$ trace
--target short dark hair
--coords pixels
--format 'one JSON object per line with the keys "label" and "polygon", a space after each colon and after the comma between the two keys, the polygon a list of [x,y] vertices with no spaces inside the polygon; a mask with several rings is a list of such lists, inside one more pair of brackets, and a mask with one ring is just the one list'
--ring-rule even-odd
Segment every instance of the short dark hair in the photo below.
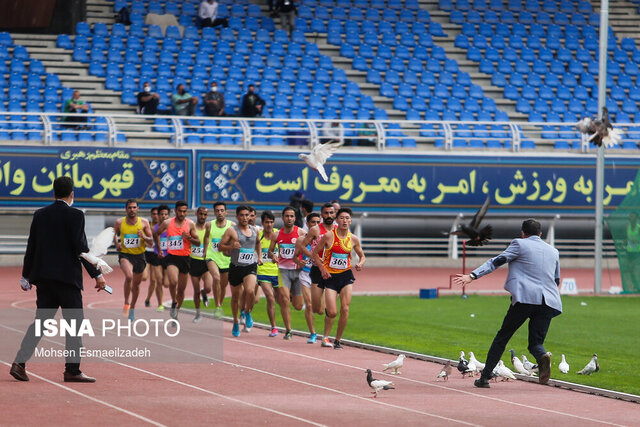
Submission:
{"label": "short dark hair", "polygon": [[250,212],[250,207],[246,205],[239,205],[236,209],[236,215],[238,215],[241,211],[246,210]]}
{"label": "short dark hair", "polygon": [[339,217],[341,213],[348,213],[352,218],[353,214],[353,213],[351,209],[347,207],[343,207],[339,209],[336,215],[336,219],[337,218]]}
{"label": "short dark hair", "polygon": [[332,203],[326,202],[328,203],[324,203],[321,209],[321,210],[326,208],[326,209],[330,208],[333,209],[334,207]]}
{"label": "short dark hair", "polygon": [[286,206],[282,211],[282,215],[284,215],[286,211],[288,211],[290,210],[294,212],[294,216],[296,213],[296,209],[292,206]]}
{"label": "short dark hair", "polygon": [[213,204],[214,211],[217,206],[222,205],[225,209],[225,211],[227,207],[225,202],[221,201],[218,201]]}
{"label": "short dark hair", "polygon": [[188,207],[188,205],[186,201],[182,200],[178,200],[175,204],[175,209],[179,209],[177,208],[184,206]]}
{"label": "short dark hair", "polygon": [[55,179],[53,184],[54,190],[54,197],[57,199],[66,198],[70,196],[74,189],[74,183],[72,178],[67,176],[62,176]]}
{"label": "short dark hair", "polygon": [[160,211],[165,211],[169,212],[170,210],[169,206],[165,204],[162,204],[157,207],[158,213],[162,212]]}
{"label": "short dark hair", "polygon": [[201,210],[205,210],[209,209],[205,206],[201,206],[197,208],[196,212],[200,212]]}
{"label": "short dark hair", "polygon": [[275,217],[271,210],[265,210],[261,215],[261,221],[264,222],[266,218],[267,219],[270,219],[274,221],[275,221]]}
{"label": "short dark hair", "polygon": [[138,203],[137,199],[131,198],[129,198],[125,203],[125,208],[131,203],[136,203],[134,204],[138,205]]}
{"label": "short dark hair", "polygon": [[253,206],[248,206],[249,212],[251,212],[249,213],[254,212],[255,214],[256,210]]}
{"label": "short dark hair", "polygon": [[329,202],[332,204],[341,204],[339,200],[338,199],[334,199]]}
{"label": "short dark hair", "polygon": [[309,223],[314,217],[320,218],[320,215],[318,213],[312,212],[306,216],[306,222]]}
{"label": "short dark hair", "polygon": [[308,199],[302,199],[300,203],[301,208],[308,212],[312,212],[314,207],[314,202]]}
{"label": "short dark hair", "polygon": [[529,219],[524,220],[522,224],[522,231],[525,235],[530,236],[536,236],[540,235],[541,231],[541,224],[533,218],[529,218]]}
{"label": "short dark hair", "polygon": [[159,211],[159,207],[152,207],[150,210],[151,213],[155,212],[153,211],[157,212]]}

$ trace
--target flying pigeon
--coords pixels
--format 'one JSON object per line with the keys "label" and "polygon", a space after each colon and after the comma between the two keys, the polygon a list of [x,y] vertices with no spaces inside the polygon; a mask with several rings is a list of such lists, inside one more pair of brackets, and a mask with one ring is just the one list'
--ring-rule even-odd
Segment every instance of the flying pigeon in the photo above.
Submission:
{"label": "flying pigeon", "polygon": [[480,362],[476,359],[474,354],[473,352],[469,352],[469,362],[474,364],[475,366],[477,371],[479,372],[483,370],[485,366],[485,363]]}
{"label": "flying pigeon", "polygon": [[312,169],[317,170],[325,181],[329,181],[323,166],[328,158],[341,146],[345,143],[343,142],[330,142],[323,144],[319,144],[314,147],[309,154],[299,154],[299,158],[305,161]]}
{"label": "flying pigeon", "polygon": [[570,368],[568,363],[566,361],[565,356],[563,353],[561,361],[558,366],[559,371],[566,374],[567,373],[568,373]]}
{"label": "flying pigeon", "polygon": [[481,229],[479,227],[488,209],[490,199],[488,196],[487,198],[481,207],[476,213],[468,226],[463,224],[457,229],[449,234],[453,235],[466,236],[470,239],[465,243],[470,246],[482,246],[488,243],[488,242],[492,237],[492,226],[487,225]]}
{"label": "flying pigeon", "polygon": [[370,369],[366,369],[367,377],[367,382],[369,386],[373,389],[374,399],[378,394],[382,390],[387,390],[394,389],[396,388],[391,386],[395,385],[390,381],[380,380],[372,378],[372,373]]}
{"label": "flying pigeon", "polygon": [[383,364],[384,367],[383,372],[385,372],[390,369],[393,369],[393,373],[396,374],[400,374],[399,369],[403,367],[403,362],[405,358],[405,354],[400,354],[396,360],[387,364]]}
{"label": "flying pigeon", "polygon": [[511,361],[517,373],[524,375],[531,375],[531,373],[524,368],[523,364],[519,358],[515,355],[515,351],[512,349],[510,350],[509,350],[511,354]]}
{"label": "flying pigeon", "polygon": [[108,227],[99,233],[92,241],[90,249],[88,253],[81,253],[80,256],[100,270],[101,273],[106,274],[110,273],[114,270],[103,260],[100,257],[106,254],[109,247],[113,243],[114,235],[114,231],[113,227]]}
{"label": "flying pigeon", "polygon": [[604,142],[605,146],[612,147],[621,142],[621,131],[618,129],[614,129],[610,121],[609,116],[608,109],[603,106],[602,119],[594,118],[584,118],[577,123],[578,130],[582,133],[589,135],[588,140],[594,143],[596,146],[601,146]]}
{"label": "flying pigeon", "polygon": [[590,361],[582,370],[577,372],[578,374],[583,375],[590,375],[595,372],[599,372],[599,366],[597,358],[597,354],[594,354],[591,360]]}
{"label": "flying pigeon", "polygon": [[537,373],[538,371],[538,365],[531,362],[527,359],[526,355],[522,354],[522,362],[525,369],[531,373]]}
{"label": "flying pigeon", "polygon": [[439,378],[444,378],[445,381],[448,381],[448,378],[451,373],[452,369],[450,360],[447,360],[446,364],[443,367],[441,371],[436,378],[436,380]]}
{"label": "flying pigeon", "polygon": [[509,368],[505,366],[503,361],[501,359],[498,363],[497,368],[497,374],[503,378],[502,381],[507,381],[511,379],[515,380],[516,378],[514,374]]}

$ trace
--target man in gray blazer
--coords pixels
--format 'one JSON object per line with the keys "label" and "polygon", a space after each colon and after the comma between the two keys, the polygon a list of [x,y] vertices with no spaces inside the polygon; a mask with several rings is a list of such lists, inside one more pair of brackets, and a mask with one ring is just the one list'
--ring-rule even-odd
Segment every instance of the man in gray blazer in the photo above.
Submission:
{"label": "man in gray blazer", "polygon": [[533,219],[528,219],[523,222],[521,232],[522,238],[513,240],[507,249],[499,255],[487,261],[467,275],[458,274],[454,281],[457,285],[465,285],[493,271],[505,263],[509,263],[509,271],[504,287],[511,295],[511,304],[500,328],[489,350],[485,366],[479,379],[474,382],[475,387],[489,388],[489,380],[493,370],[499,361],[509,340],[524,322],[529,319],[528,351],[537,359],[539,367],[539,384],[546,384],[550,376],[550,358],[543,345],[551,320],[562,312],[562,305],[558,288],[560,276],[559,255],[557,250],[541,240],[541,224]]}

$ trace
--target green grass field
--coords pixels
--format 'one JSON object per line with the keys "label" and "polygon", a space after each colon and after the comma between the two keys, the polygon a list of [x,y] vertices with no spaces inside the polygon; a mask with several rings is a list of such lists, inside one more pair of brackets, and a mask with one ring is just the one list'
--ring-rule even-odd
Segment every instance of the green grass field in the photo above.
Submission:
{"label": "green grass field", "polygon": [[[457,296],[441,297],[437,299],[420,299],[416,297],[360,296],[353,297],[349,322],[343,338],[458,360],[459,350],[473,351],[479,360],[483,360],[508,308],[509,300],[507,296],[471,296],[465,300]],[[640,375],[633,367],[640,352],[640,297],[581,297],[563,297],[564,313],[553,320],[545,342],[546,350],[552,352],[552,378],[640,395]],[[527,328],[525,324],[514,336],[507,347],[514,349],[519,357],[524,353],[531,361],[532,357],[527,350]],[[590,376],[583,376],[576,373],[587,364],[593,353],[597,353],[601,370]],[[255,322],[268,323],[264,300],[263,298],[253,311]],[[303,312],[293,312],[292,321],[294,329],[307,330]],[[556,367],[564,353],[571,369],[568,374],[561,374]],[[323,329],[323,317],[316,316],[316,330],[320,336]],[[512,367],[508,351],[502,356],[507,366]],[[225,316],[230,314],[228,297],[225,302]],[[281,317],[277,308],[276,321],[278,326],[282,326]],[[336,323],[331,335],[335,334]]]}

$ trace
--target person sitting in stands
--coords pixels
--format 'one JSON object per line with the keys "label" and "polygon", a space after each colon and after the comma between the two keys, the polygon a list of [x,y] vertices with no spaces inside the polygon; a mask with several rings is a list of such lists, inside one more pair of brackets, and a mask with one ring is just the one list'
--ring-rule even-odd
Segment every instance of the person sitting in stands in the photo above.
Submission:
{"label": "person sitting in stands", "polygon": [[262,115],[263,108],[266,103],[260,96],[254,93],[255,87],[253,84],[249,84],[247,93],[243,97],[241,109],[241,115],[244,117],[257,117]]}
{"label": "person sitting in stands", "polygon": [[193,96],[185,90],[184,84],[179,84],[177,87],[177,92],[172,95],[172,102],[175,115],[190,116],[194,115],[195,106],[198,102],[198,98]]}
{"label": "person sitting in stands", "polygon": [[225,116],[225,101],[223,93],[218,90],[217,82],[213,81],[211,83],[210,91],[206,93],[204,99],[205,107],[205,111],[207,116]]}
{"label": "person sitting in stands", "polygon": [[157,114],[157,109],[159,102],[160,96],[156,93],[151,91],[151,86],[149,82],[144,82],[143,87],[143,91],[137,94],[138,110],[138,114],[145,114],[152,115]]}
{"label": "person sitting in stands", "polygon": [[218,2],[214,0],[203,0],[200,5],[199,10],[200,24],[202,28],[207,27],[215,27],[221,25],[224,27],[228,27],[228,20],[225,18],[217,18],[218,12]]}
{"label": "person sitting in stands", "polygon": [[[73,93],[72,98],[67,100],[65,103],[63,111],[65,113],[87,113],[89,110],[89,104],[86,104],[80,97],[80,92],[76,89]],[[68,126],[74,127],[76,129],[86,129],[87,117],[85,116],[63,116],[63,122]]]}

